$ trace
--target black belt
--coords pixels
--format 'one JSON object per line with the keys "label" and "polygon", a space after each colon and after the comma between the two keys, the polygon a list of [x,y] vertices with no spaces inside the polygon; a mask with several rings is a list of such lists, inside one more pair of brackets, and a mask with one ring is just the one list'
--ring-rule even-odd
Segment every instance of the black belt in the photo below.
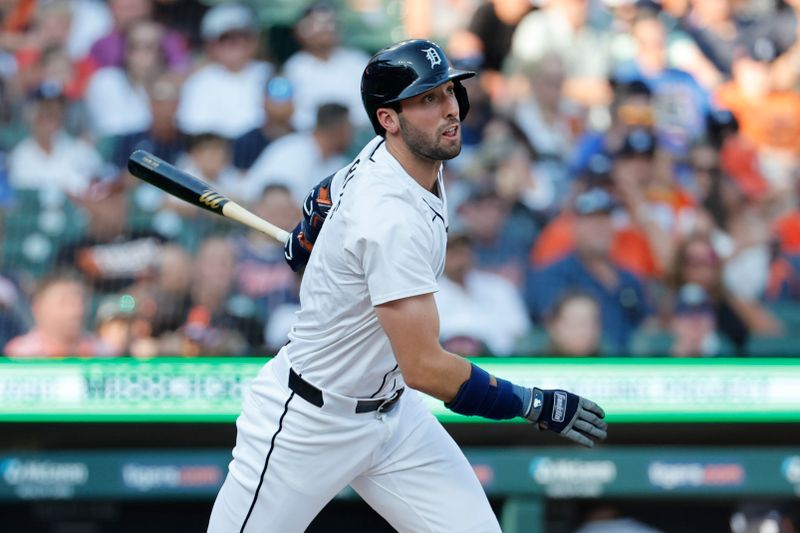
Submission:
{"label": "black belt", "polygon": [[[322,407],[324,403],[322,392],[316,387],[306,381],[290,367],[288,384],[289,388],[299,396],[310,403],[318,407]],[[394,407],[404,391],[404,387],[396,391],[389,399],[371,399],[357,400],[355,413],[362,413],[376,411],[383,413],[389,412]]]}

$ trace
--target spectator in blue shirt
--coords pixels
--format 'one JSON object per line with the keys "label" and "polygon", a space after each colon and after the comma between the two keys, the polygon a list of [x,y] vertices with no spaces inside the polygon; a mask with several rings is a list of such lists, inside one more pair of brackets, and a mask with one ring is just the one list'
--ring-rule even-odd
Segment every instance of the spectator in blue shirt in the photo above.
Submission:
{"label": "spectator in blue shirt", "polygon": [[540,321],[551,314],[553,307],[566,292],[580,291],[593,297],[600,305],[603,334],[614,354],[626,354],[631,334],[647,315],[649,311],[644,289],[640,280],[614,263],[610,253],[614,233],[611,214],[615,206],[614,200],[606,190],[599,188],[591,188],[577,195],[573,203],[575,215],[574,231],[575,251],[559,261],[541,269],[529,271],[526,290],[526,301],[534,319]]}

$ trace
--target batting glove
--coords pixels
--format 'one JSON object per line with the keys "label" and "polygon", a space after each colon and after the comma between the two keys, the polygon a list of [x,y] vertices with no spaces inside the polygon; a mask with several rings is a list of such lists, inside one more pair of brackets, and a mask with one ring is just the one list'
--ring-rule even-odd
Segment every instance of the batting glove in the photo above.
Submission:
{"label": "batting glove", "polygon": [[563,390],[544,390],[533,387],[531,406],[525,418],[535,424],[539,429],[552,431],[586,447],[593,447],[596,441],[606,440],[607,435],[607,424],[603,419],[605,415],[604,410],[592,401]]}
{"label": "batting glove", "polygon": [[311,251],[332,205],[330,190],[333,174],[324,179],[311,190],[303,203],[303,219],[293,230],[289,239],[285,245],[285,258],[292,270],[296,272],[306,265],[310,257]]}

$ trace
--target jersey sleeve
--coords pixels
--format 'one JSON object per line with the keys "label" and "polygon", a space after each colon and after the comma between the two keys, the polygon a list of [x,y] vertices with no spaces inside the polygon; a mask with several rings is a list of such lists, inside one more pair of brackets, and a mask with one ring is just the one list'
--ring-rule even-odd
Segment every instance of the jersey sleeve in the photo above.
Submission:
{"label": "jersey sleeve", "polygon": [[375,216],[369,225],[363,230],[361,238],[361,261],[372,305],[376,306],[391,301],[418,295],[436,292],[438,288],[436,277],[431,265],[431,255],[432,237],[430,229],[421,223],[420,217],[410,205],[406,204],[400,199],[394,199],[375,207]]}

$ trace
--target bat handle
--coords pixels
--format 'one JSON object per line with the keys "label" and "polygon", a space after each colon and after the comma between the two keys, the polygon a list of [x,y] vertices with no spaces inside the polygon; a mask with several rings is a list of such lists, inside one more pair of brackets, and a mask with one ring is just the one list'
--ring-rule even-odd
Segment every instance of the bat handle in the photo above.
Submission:
{"label": "bat handle", "polygon": [[223,206],[222,211],[223,215],[264,233],[272,237],[281,244],[285,244],[290,237],[290,233],[257,216],[233,201],[229,201]]}

